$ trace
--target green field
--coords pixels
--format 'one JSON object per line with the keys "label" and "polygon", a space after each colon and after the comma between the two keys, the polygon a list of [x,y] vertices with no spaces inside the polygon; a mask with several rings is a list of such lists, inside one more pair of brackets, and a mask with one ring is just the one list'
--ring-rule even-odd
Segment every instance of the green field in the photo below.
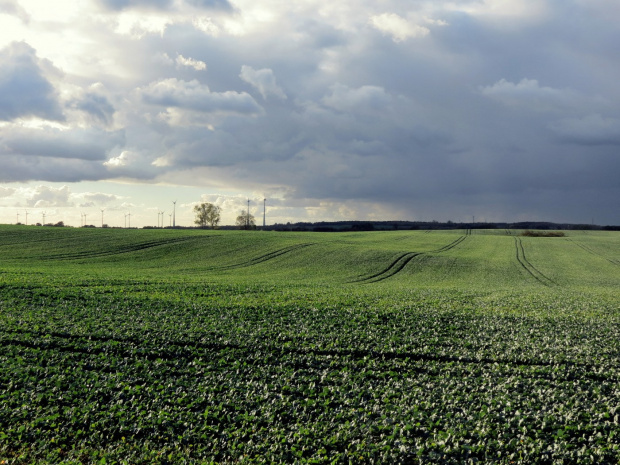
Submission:
{"label": "green field", "polygon": [[620,463],[620,232],[569,231],[565,237],[521,237],[519,231],[491,230],[312,233],[179,230],[127,230],[0,226],[0,463],[500,463]]}

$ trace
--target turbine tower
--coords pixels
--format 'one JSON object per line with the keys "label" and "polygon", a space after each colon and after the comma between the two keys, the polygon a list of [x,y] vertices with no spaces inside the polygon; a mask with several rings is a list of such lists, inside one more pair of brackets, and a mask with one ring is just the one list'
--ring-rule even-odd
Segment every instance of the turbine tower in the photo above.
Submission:
{"label": "turbine tower", "polygon": [[102,222],[101,226],[103,229],[104,225],[104,209],[101,209],[101,224]]}
{"label": "turbine tower", "polygon": [[29,214],[28,210],[25,210],[25,215],[26,217],[25,224],[28,225],[28,214]]}
{"label": "turbine tower", "polygon": [[176,200],[172,202],[173,204],[173,222],[172,227],[175,228],[176,226],[176,218],[175,214],[176,208],[176,204],[177,200]]}
{"label": "turbine tower", "polygon": [[263,221],[263,229],[265,228],[266,224],[266,198],[263,199],[264,203]]}

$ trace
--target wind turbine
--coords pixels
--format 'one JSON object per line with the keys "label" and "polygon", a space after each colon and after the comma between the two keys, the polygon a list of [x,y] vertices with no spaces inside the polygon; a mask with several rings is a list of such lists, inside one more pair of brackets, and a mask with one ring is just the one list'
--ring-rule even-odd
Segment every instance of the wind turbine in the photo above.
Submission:
{"label": "wind turbine", "polygon": [[42,212],[42,217],[43,225],[45,225],[45,222],[46,212]]}
{"label": "wind turbine", "polygon": [[173,214],[171,213],[169,214],[170,220],[170,226],[172,226],[172,218]]}
{"label": "wind turbine", "polygon": [[264,204],[263,221],[263,229],[265,228],[266,224],[266,198],[263,199]]}
{"label": "wind turbine", "polygon": [[28,214],[29,214],[28,210],[25,210],[25,215],[26,217],[25,224],[28,225]]}
{"label": "wind turbine", "polygon": [[176,226],[176,219],[175,215],[176,205],[177,200],[176,200],[172,202],[173,204],[173,222],[172,227],[175,228]]}
{"label": "wind turbine", "polygon": [[103,229],[104,225],[104,209],[101,209],[101,222],[102,224],[101,226]]}
{"label": "wind turbine", "polygon": [[128,225],[130,229],[131,227],[131,214],[130,211],[127,215],[128,219]]}
{"label": "wind turbine", "polygon": [[17,224],[19,224],[19,212],[17,212]]}

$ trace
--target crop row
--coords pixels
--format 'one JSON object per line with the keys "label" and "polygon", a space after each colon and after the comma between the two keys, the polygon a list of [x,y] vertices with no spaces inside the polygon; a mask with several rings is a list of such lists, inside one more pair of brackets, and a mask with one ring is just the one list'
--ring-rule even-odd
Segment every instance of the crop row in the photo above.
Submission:
{"label": "crop row", "polygon": [[[497,312],[483,311],[481,296],[446,292],[350,295],[330,291],[202,286],[138,283],[134,286],[70,287],[1,287],[0,378],[0,456],[17,461],[100,460],[138,462],[189,459],[225,462],[270,460],[276,462],[464,463],[468,460],[539,463],[564,460],[573,463],[610,463],[618,457],[620,400],[618,359],[620,348],[620,324],[612,301],[592,304],[607,312],[607,318],[591,318],[588,308],[582,316],[567,296],[543,294],[531,302],[536,312],[512,314],[487,301]],[[566,313],[545,312],[542,303],[552,307],[561,301]]]}
{"label": "crop row", "polygon": [[275,461],[314,459],[324,462],[358,460],[394,463],[433,459],[457,463],[469,458],[538,461],[562,459],[587,462],[591,455],[598,462],[612,459],[618,452],[618,381],[601,374],[595,381],[573,366],[542,367],[491,363],[470,364],[408,359],[305,354],[253,346],[244,348],[195,349],[185,356],[146,357],[138,346],[118,355],[114,349],[88,352],[46,347],[27,347],[9,342],[3,345],[3,363],[10,361],[11,376],[2,376],[2,443],[6,454],[17,444],[28,445],[26,451],[34,455],[56,444],[62,456],[73,458],[99,451],[114,459],[153,450],[168,453],[183,449],[189,458],[226,461],[265,457]]}

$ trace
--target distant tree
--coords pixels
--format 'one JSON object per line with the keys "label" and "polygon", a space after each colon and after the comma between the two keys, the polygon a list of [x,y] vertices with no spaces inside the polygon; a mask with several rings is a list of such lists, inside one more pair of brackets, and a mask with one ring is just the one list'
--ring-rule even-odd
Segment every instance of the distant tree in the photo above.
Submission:
{"label": "distant tree", "polygon": [[194,222],[201,227],[205,227],[208,225],[213,229],[217,228],[221,218],[221,208],[210,203],[202,203],[193,207],[196,217]]}
{"label": "distant tree", "polygon": [[236,225],[239,229],[243,229],[247,230],[252,229],[256,229],[255,217],[251,214],[246,211],[241,211],[236,220]]}

